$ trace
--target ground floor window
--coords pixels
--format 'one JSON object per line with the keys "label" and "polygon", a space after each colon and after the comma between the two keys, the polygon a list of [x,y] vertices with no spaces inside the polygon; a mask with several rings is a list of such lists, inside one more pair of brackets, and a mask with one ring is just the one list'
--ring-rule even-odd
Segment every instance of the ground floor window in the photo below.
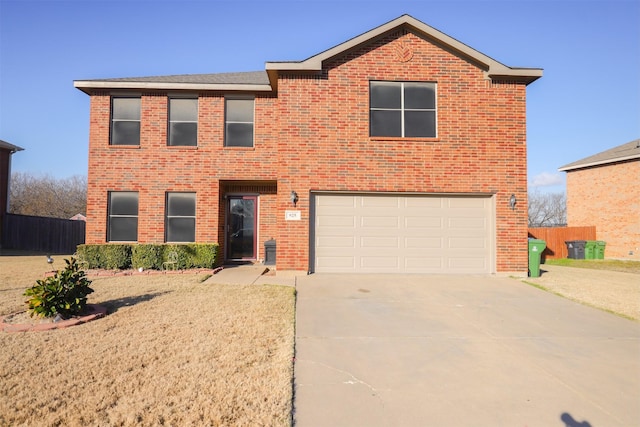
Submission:
{"label": "ground floor window", "polygon": [[138,227],[138,192],[126,192],[110,192],[108,198],[108,216],[107,241],[129,241],[133,242],[137,241]]}
{"label": "ground floor window", "polygon": [[196,207],[196,193],[176,192],[169,192],[166,196],[165,242],[195,242]]}

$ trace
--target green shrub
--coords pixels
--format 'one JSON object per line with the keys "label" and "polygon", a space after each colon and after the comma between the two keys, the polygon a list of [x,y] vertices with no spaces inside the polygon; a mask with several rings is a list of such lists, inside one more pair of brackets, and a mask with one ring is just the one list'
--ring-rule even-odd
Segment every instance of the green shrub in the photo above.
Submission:
{"label": "green shrub", "polygon": [[102,255],[104,262],[104,268],[109,269],[127,269],[131,267],[131,245],[125,244],[107,244],[101,246]]}
{"label": "green shrub", "polygon": [[139,244],[137,245],[133,245],[131,249],[131,264],[133,268],[153,269],[160,270],[162,267],[163,259],[164,245],[150,244]]}
{"label": "green shrub", "polygon": [[102,256],[101,245],[90,245],[84,244],[77,247],[77,252],[78,259],[85,263],[86,263],[86,268],[103,268],[104,264],[104,261]]}
{"label": "green shrub", "polygon": [[140,268],[161,270],[166,262],[175,260],[175,268],[179,269],[202,268],[213,268],[217,261],[218,247],[216,243],[163,244],[109,244],[79,245],[77,249],[77,256],[82,263],[86,263],[87,268],[117,269]]}
{"label": "green shrub", "polygon": [[24,296],[30,297],[26,302],[30,311],[31,316],[36,315],[43,317],[51,317],[59,314],[65,317],[81,313],[86,305],[87,295],[94,291],[89,286],[92,282],[86,278],[85,272],[79,269],[79,266],[75,258],[70,259],[64,259],[67,265],[65,269],[57,271],[54,276],[46,278],[42,280],[37,280],[35,285],[25,291]]}
{"label": "green shrub", "polygon": [[201,268],[213,268],[215,265],[217,260],[218,246],[217,244],[195,244],[195,255],[194,264]]}

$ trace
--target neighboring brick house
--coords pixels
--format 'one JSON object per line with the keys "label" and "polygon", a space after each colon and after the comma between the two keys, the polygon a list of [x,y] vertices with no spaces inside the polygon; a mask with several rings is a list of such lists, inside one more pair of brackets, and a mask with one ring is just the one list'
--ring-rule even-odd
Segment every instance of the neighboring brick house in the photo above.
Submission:
{"label": "neighboring brick house", "polygon": [[[191,241],[220,243],[223,260],[263,260],[265,240],[277,240],[277,271],[320,272],[527,273],[527,249],[526,86],[543,75],[541,69],[508,67],[415,19],[406,15],[302,61],[266,63],[266,71],[238,73],[74,81],[74,85],[91,96],[90,119],[87,243],[122,241],[153,242]],[[518,202],[512,207],[509,202],[513,194]]]}
{"label": "neighboring brick house", "polygon": [[640,138],[561,167],[559,171],[567,172],[567,226],[596,226],[596,238],[606,242],[605,258],[640,259]]}
{"label": "neighboring brick house", "polygon": [[8,212],[9,204],[10,178],[11,174],[11,155],[17,151],[21,151],[24,149],[4,141],[0,140],[0,248],[2,247],[3,237],[3,229],[5,221],[5,214]]}

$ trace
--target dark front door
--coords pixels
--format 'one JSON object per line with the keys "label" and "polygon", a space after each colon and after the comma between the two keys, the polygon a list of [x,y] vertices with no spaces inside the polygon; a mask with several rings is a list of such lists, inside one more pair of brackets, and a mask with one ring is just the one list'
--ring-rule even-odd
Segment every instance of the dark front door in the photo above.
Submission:
{"label": "dark front door", "polygon": [[228,196],[227,224],[227,259],[231,260],[238,259],[256,259],[256,208],[257,196]]}

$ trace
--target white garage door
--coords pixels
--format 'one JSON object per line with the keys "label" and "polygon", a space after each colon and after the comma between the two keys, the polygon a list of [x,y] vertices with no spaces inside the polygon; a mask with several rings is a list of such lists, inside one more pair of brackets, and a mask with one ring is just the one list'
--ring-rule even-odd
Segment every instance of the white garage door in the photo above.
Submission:
{"label": "white garage door", "polygon": [[313,256],[315,272],[392,273],[410,273],[483,274],[493,272],[493,200],[486,196],[447,197],[418,195],[389,195],[317,194],[314,199],[314,235]]}

